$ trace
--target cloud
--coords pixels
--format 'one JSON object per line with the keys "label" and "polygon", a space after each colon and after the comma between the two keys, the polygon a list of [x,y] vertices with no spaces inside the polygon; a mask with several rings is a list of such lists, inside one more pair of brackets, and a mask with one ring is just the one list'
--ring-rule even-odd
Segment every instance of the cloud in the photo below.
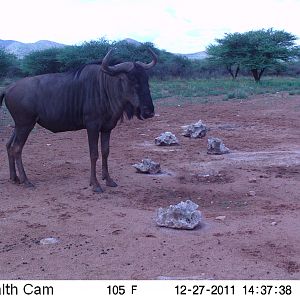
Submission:
{"label": "cloud", "polygon": [[261,0],[243,1],[229,0],[225,1],[219,0],[202,1],[192,0],[99,0],[1,0],[1,16],[0,39],[13,39],[25,42],[34,42],[41,39],[46,39],[69,44],[74,44],[104,37],[110,40],[118,40],[130,37],[143,42],[148,41],[154,42],[157,47],[179,53],[190,53],[202,50],[216,39],[223,37],[225,32],[241,32],[254,29],[269,28],[281,29],[291,32],[296,35],[300,35],[299,18],[300,0]]}

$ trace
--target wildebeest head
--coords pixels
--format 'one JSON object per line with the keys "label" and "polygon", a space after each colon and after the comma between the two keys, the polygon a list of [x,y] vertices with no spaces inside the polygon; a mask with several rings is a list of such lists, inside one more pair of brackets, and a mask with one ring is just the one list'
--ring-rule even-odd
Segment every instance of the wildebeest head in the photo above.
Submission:
{"label": "wildebeest head", "polygon": [[140,119],[145,119],[150,118],[154,116],[154,108],[150,92],[147,72],[145,71],[155,66],[157,62],[157,57],[155,53],[150,49],[149,50],[152,57],[152,62],[148,63],[148,64],[140,62],[126,62],[118,64],[113,66],[109,66],[109,62],[112,49],[108,52],[103,60],[101,65],[101,69],[106,73],[112,76],[117,76],[120,80],[120,85],[122,89],[122,94],[123,98],[127,100],[125,107],[126,112],[128,117],[135,115]]}

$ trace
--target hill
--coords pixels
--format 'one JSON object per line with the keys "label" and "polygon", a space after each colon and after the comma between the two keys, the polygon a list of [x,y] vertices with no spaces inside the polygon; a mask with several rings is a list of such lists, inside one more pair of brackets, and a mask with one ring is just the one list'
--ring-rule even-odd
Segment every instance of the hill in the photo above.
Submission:
{"label": "hill", "polygon": [[176,54],[182,56],[183,56],[191,60],[200,60],[204,59],[208,57],[207,53],[205,51],[201,51],[199,52],[188,54]]}
{"label": "hill", "polygon": [[[46,40],[41,40],[34,43],[23,43],[18,41],[12,40],[0,40],[0,48],[4,48],[8,52],[14,54],[19,58],[22,58],[31,52],[36,51],[43,50],[51,48],[58,48],[66,46],[66,45]],[[199,60],[204,59],[208,56],[205,51],[195,53],[187,54],[173,53],[176,55],[183,56],[189,59],[194,60]],[[130,38],[123,39],[123,41],[136,46],[140,46],[141,44],[140,42]]]}
{"label": "hill", "polygon": [[[191,60],[199,60],[207,58],[208,55],[207,54],[205,51],[202,51],[198,52],[189,54],[173,53],[173,54],[185,57]],[[133,45],[136,46],[140,46],[141,44],[141,42],[135,40],[130,38],[127,38],[123,40],[123,41]]]}
{"label": "hill", "polygon": [[33,51],[44,50],[50,48],[64,47],[66,45],[46,40],[41,40],[34,43],[23,43],[18,41],[12,40],[1,40],[0,38],[0,47],[5,49],[8,52],[14,54],[19,58],[21,58]]}

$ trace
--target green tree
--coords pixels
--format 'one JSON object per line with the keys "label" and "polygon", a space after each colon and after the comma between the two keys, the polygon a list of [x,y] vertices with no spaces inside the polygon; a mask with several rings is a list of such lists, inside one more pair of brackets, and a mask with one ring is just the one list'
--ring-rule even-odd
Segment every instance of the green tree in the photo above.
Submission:
{"label": "green tree", "polygon": [[218,45],[210,45],[207,49],[208,53],[213,61],[218,61],[228,67],[235,65],[239,68],[241,66],[251,72],[256,82],[259,82],[266,69],[274,68],[278,69],[280,64],[287,62],[299,56],[299,46],[295,46],[296,37],[290,33],[280,30],[271,29],[265,29],[243,33],[226,34],[225,38],[217,40]]}
{"label": "green tree", "polygon": [[54,73],[59,72],[62,65],[58,58],[59,53],[62,51],[60,48],[52,48],[48,49],[39,51],[35,51],[27,55],[23,58],[22,66],[23,72],[27,75],[38,75],[46,73]]}
{"label": "green tree", "polygon": [[5,77],[9,77],[15,73],[18,68],[18,62],[17,57],[13,54],[7,53],[4,49],[0,48],[0,79],[4,78]]}
{"label": "green tree", "polygon": [[148,51],[150,47],[158,56],[159,62],[155,68],[149,70],[149,75],[161,78],[174,77],[190,77],[197,73],[195,63],[184,57],[180,56],[158,49],[151,43],[144,43],[134,44],[123,41],[116,42],[107,40],[103,38],[95,41],[86,42],[80,45],[68,46],[61,48],[54,48],[41,51],[32,52],[23,59],[22,65],[25,75],[37,75],[46,73],[61,72],[73,70],[85,64],[93,62],[100,62],[111,48],[114,49],[111,60],[111,64],[116,64],[125,61],[133,61],[150,62],[152,58]]}
{"label": "green tree", "polygon": [[103,38],[95,41],[86,42],[80,45],[68,46],[64,47],[60,52],[58,56],[58,59],[61,64],[61,71],[65,71],[77,68],[81,65],[94,61],[101,60],[112,46],[110,42]]}
{"label": "green tree", "polygon": [[226,69],[234,80],[237,77],[240,70],[242,53],[241,52],[241,48],[244,43],[244,36],[239,33],[234,33],[232,34],[226,34],[224,39],[216,39],[217,45],[209,45],[206,50],[209,57],[208,59],[211,65],[215,67],[221,66],[225,66]]}

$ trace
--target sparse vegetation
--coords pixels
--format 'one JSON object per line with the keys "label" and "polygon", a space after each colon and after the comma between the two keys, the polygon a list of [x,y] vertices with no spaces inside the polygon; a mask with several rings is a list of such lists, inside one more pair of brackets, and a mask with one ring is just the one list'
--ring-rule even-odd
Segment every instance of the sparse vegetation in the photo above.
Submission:
{"label": "sparse vegetation", "polygon": [[[38,51],[34,51],[22,58],[18,58],[2,50],[0,57],[0,75],[11,77],[16,76],[31,76],[45,73],[62,72],[74,69],[86,63],[101,60],[110,48],[115,48],[114,56],[115,60],[111,63],[116,63],[122,61],[146,61],[150,58],[147,52],[147,47],[153,50],[159,55],[159,64],[150,72],[150,76],[155,77],[161,80],[168,80],[172,78],[191,79],[204,79],[219,78],[224,76],[229,72],[234,79],[239,74],[244,75],[254,74],[258,75],[257,79],[260,80],[261,74],[281,76],[285,75],[292,76],[298,76],[300,68],[298,60],[288,61],[291,57],[295,57],[299,51],[298,47],[293,46],[294,40],[294,36],[280,31],[266,30],[242,34],[238,33],[228,35],[223,39],[217,40],[220,44],[208,47],[208,53],[211,56],[200,60],[192,60],[180,55],[176,55],[157,48],[151,43],[129,43],[125,41],[116,42],[107,40],[103,38],[78,45],[54,48]],[[278,38],[282,42],[284,39],[284,47],[277,49],[274,44],[271,49],[271,43],[262,43],[262,35],[271,36],[273,39]],[[249,47],[251,46],[254,38],[257,38],[258,49]],[[3,64],[7,63],[8,56],[10,59],[10,68],[8,69]]]}
{"label": "sparse vegetation", "polygon": [[275,94],[281,92],[286,92],[292,95],[298,94],[300,91],[300,78],[282,77],[266,77],[260,84],[256,84],[250,77],[243,77],[234,81],[227,78],[221,78],[210,80],[203,79],[193,80],[173,79],[165,81],[161,81],[156,79],[151,79],[151,89],[154,100],[155,99],[171,97],[188,98],[192,101],[201,101],[205,98],[213,96],[223,96],[222,100],[239,99],[246,99],[252,95],[255,95],[268,93]]}
{"label": "sparse vegetation", "polygon": [[[201,97],[201,101],[208,101],[213,96],[221,96],[224,101],[232,99],[246,99],[252,95],[266,93],[273,93],[285,91],[292,95],[298,95],[300,91],[300,60],[287,61],[298,54],[299,47],[294,47],[294,36],[281,31],[275,31],[271,29],[242,34],[238,33],[226,36],[223,40],[219,40],[220,44],[226,44],[225,50],[218,46],[210,46],[212,57],[199,60],[193,60],[158,49],[151,43],[134,43],[109,41],[103,38],[95,41],[86,42],[81,45],[62,47],[33,52],[21,59],[0,49],[0,83],[4,86],[16,78],[24,76],[31,76],[46,73],[61,72],[74,69],[86,63],[101,60],[111,47],[115,49],[112,63],[117,63],[121,61],[149,61],[150,57],[146,49],[150,48],[159,55],[159,64],[148,72],[151,78],[152,93],[154,99],[172,97],[176,96],[184,101],[198,101]],[[251,51],[246,47],[238,47],[242,41],[257,38],[257,45],[265,51],[264,53],[257,52],[256,48]],[[261,35],[266,35],[283,42],[284,49],[276,48],[275,42],[269,50],[269,43],[261,43]],[[249,76],[256,65],[260,83],[256,85]],[[261,61],[267,51],[270,51],[268,60]],[[233,78],[239,77],[235,80],[230,80],[230,76],[226,77],[228,70]],[[254,56],[244,54],[247,52],[253,52]],[[260,80],[262,72],[265,76],[263,80]],[[232,47],[236,47],[235,51],[229,51]]]}

